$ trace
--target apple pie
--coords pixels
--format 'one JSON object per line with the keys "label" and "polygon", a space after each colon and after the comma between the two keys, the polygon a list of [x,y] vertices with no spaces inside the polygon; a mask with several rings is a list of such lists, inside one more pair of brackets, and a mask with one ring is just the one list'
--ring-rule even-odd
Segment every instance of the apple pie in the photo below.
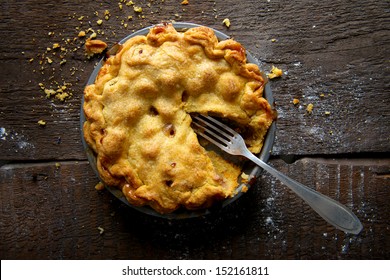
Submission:
{"label": "apple pie", "polygon": [[221,154],[205,148],[204,140],[197,136],[191,127],[191,115],[196,114],[205,114],[226,120],[242,134],[249,149],[254,153],[260,153],[266,132],[275,118],[275,113],[263,95],[265,80],[256,64],[247,63],[245,48],[233,39],[219,41],[212,29],[205,27],[194,27],[182,32],[176,30],[172,24],[163,24],[152,27],[147,35],[135,36],[123,43],[117,53],[107,58],[100,70],[94,83],[85,87],[83,108],[86,120],[83,126],[85,140],[96,155],[97,167],[101,179],[106,185],[115,186],[121,190],[129,203],[135,206],[144,206],[148,205],[160,213],[169,213],[181,208],[192,210],[210,207],[214,202],[223,200],[235,195],[242,167],[228,160]]}

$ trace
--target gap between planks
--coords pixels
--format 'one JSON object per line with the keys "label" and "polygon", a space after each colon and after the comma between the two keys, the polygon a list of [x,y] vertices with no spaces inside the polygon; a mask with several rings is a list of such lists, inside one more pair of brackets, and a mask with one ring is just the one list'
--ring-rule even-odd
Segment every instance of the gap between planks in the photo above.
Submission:
{"label": "gap between planks", "polygon": [[81,165],[88,164],[89,166],[89,162],[86,160],[60,160],[58,161],[41,161],[21,162],[8,162],[4,161],[4,162],[0,161],[0,170],[7,170],[23,168],[37,167],[56,166],[56,164],[60,164],[61,166],[66,165]]}
{"label": "gap between planks", "polygon": [[[336,157],[307,156],[296,158],[293,156],[281,156],[271,157],[269,161],[273,161],[282,160],[286,165],[295,164],[301,162],[311,162],[319,164],[332,165],[336,165],[377,166],[390,166],[390,157],[377,157],[379,158],[371,157],[354,157],[350,158],[346,157],[339,158],[337,154]],[[56,164],[67,165],[80,165],[89,164],[88,160],[59,160],[57,161],[52,160],[48,161],[29,161],[25,162],[19,161],[0,161],[0,170],[6,170],[24,168],[37,167],[52,166],[56,166]],[[383,175],[390,176],[387,174],[381,174]]]}

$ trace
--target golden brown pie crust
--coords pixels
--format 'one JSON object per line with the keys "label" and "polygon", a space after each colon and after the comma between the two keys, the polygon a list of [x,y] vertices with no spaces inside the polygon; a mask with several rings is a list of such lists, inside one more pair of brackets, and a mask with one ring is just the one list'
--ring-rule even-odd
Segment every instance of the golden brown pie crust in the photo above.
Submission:
{"label": "golden brown pie crust", "polygon": [[161,213],[169,213],[181,207],[192,210],[209,207],[217,200],[222,200],[235,194],[241,169],[214,152],[208,151],[200,144],[197,136],[191,127],[191,113],[198,113],[221,117],[230,120],[241,129],[249,149],[255,153],[260,152],[264,137],[275,116],[267,100],[262,97],[265,81],[257,65],[247,63],[245,49],[237,42],[231,39],[219,41],[212,30],[206,27],[196,27],[180,33],[170,24],[154,26],[146,36],[136,36],[125,42],[117,54],[108,58],[98,74],[95,83],[87,86],[84,93],[84,111],[86,118],[84,125],[84,136],[88,144],[96,154],[98,171],[102,180],[108,185],[120,188],[131,205],[139,206],[148,205]]}

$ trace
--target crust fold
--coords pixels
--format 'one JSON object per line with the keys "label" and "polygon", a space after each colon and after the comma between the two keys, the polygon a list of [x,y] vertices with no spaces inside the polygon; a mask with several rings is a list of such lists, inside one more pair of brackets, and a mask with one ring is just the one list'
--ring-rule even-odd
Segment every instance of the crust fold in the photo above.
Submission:
{"label": "crust fold", "polygon": [[241,172],[241,167],[228,161],[219,155],[206,150],[201,144],[191,127],[191,113],[207,114],[231,120],[242,132],[250,150],[255,153],[260,152],[265,134],[275,117],[270,105],[263,97],[265,81],[257,65],[247,63],[245,49],[237,42],[231,39],[219,42],[212,30],[206,27],[191,28],[184,32],[178,32],[170,23],[153,27],[147,36],[137,36],[128,40],[116,55],[109,57],[101,69],[94,84],[88,85],[84,91],[84,103],[83,107],[86,118],[84,125],[84,136],[87,143],[96,154],[98,171],[104,183],[120,188],[130,203],[137,206],[149,205],[160,213],[169,213],[181,207],[192,209],[210,207],[214,202],[234,195]]}

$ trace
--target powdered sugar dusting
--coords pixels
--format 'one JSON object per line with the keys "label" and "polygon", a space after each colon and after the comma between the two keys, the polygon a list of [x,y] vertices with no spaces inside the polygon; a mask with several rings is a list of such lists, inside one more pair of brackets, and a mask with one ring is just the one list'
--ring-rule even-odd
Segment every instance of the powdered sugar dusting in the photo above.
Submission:
{"label": "powdered sugar dusting", "polygon": [[3,127],[1,127],[0,130],[0,140],[6,140],[6,136],[8,135],[5,128]]}
{"label": "powdered sugar dusting", "polygon": [[34,144],[30,143],[28,137],[21,133],[2,127],[0,127],[0,141],[4,141],[5,145],[9,147],[9,149],[11,149],[16,153],[20,151],[29,151],[35,149],[35,148]]}

